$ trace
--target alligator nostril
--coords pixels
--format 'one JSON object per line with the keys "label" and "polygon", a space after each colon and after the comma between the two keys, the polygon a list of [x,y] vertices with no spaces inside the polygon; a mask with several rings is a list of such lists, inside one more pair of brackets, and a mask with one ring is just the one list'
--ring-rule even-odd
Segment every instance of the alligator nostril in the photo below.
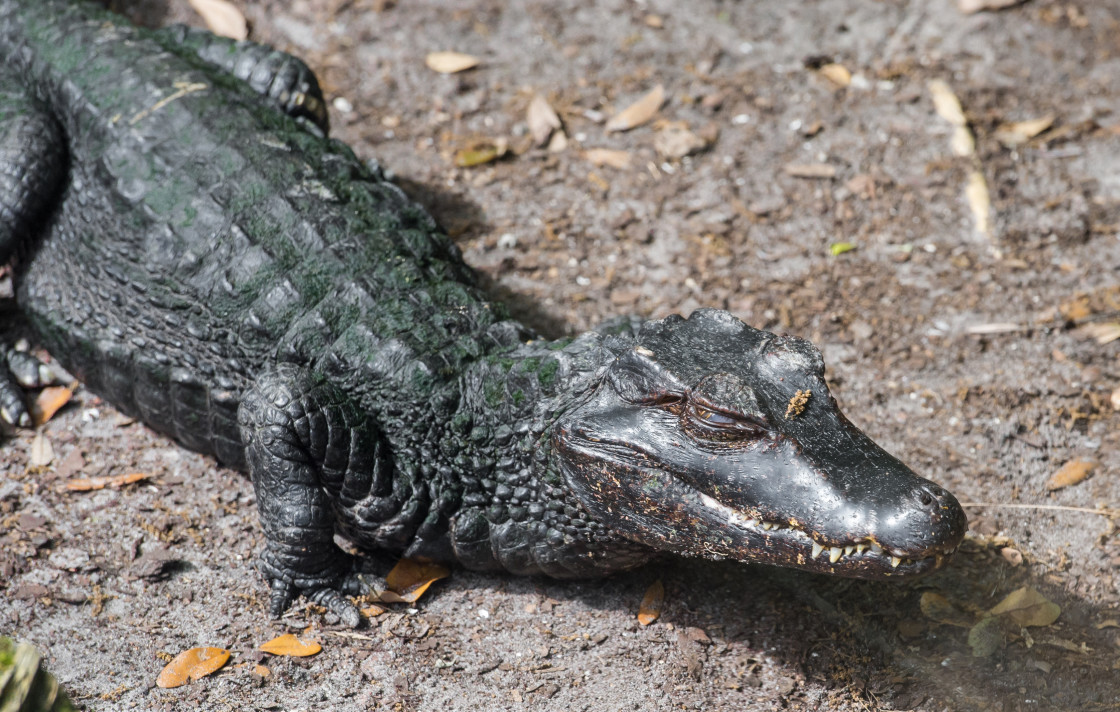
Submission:
{"label": "alligator nostril", "polygon": [[928,509],[935,509],[938,507],[940,498],[942,491],[937,486],[931,487],[919,487],[915,493],[922,507]]}
{"label": "alligator nostril", "polygon": [[921,504],[928,507],[933,503],[934,499],[932,495],[927,492],[923,492],[920,498]]}

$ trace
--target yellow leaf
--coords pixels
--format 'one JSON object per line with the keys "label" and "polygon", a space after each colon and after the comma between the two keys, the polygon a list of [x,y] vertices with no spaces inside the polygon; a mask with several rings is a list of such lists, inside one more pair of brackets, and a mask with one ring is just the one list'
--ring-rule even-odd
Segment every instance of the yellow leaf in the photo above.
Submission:
{"label": "yellow leaf", "polygon": [[182,652],[163,668],[157,679],[157,685],[162,688],[174,688],[208,675],[219,669],[229,660],[230,651],[224,649],[212,647],[200,647],[190,649]]}
{"label": "yellow leaf", "polygon": [[994,616],[1006,616],[1019,626],[1047,626],[1056,621],[1060,614],[1061,610],[1059,606],[1045,598],[1040,592],[1030,587],[1023,587],[1012,592],[989,611]]}
{"label": "yellow leaf", "polygon": [[62,406],[69,402],[73,394],[73,388],[65,386],[54,386],[42,389],[32,404],[30,409],[34,425],[41,425],[49,421]]}
{"label": "yellow leaf", "polygon": [[275,638],[261,645],[259,649],[265,652],[277,655],[296,657],[305,657],[317,654],[322,650],[321,645],[314,641],[304,641],[289,633]]}
{"label": "yellow leaf", "polygon": [[1087,478],[1097,464],[1092,460],[1076,459],[1067,462],[1051,476],[1046,485],[1047,490],[1052,491],[1076,484]]}
{"label": "yellow leaf", "polygon": [[152,476],[148,473],[128,473],[120,475],[73,479],[67,483],[65,488],[70,491],[90,491],[103,489],[108,486],[113,487],[119,487],[141,481]]}
{"label": "yellow leaf", "polygon": [[477,57],[467,54],[451,51],[432,52],[427,55],[425,61],[428,67],[437,72],[447,74],[457,73],[477,66],[481,62]]}
{"label": "yellow leaf", "polygon": [[830,244],[830,251],[831,255],[836,256],[856,249],[856,244],[849,242],[839,242]]}
{"label": "yellow leaf", "polygon": [[605,131],[626,131],[646,123],[656,115],[665,99],[664,87],[658,84],[653,90],[609,119],[605,126]]}
{"label": "yellow leaf", "polygon": [[644,626],[648,626],[659,618],[664,604],[665,590],[662,582],[659,578],[647,589],[639,607],[638,622]]}
{"label": "yellow leaf", "polygon": [[478,141],[467,147],[455,152],[455,164],[460,167],[472,167],[493,161],[504,155],[508,149],[508,142],[504,139],[487,139]]}

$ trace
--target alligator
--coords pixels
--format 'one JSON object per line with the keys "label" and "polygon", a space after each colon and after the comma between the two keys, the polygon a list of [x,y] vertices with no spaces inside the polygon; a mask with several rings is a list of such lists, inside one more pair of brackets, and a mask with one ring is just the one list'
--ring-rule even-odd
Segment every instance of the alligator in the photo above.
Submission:
{"label": "alligator", "polygon": [[[361,548],[491,571],[564,578],[600,576],[637,567],[660,553],[773,564],[850,577],[878,578],[924,574],[941,566],[962,540],[967,520],[953,495],[904,466],[846,419],[826,385],[822,355],[810,342],[754,329],[724,310],[706,309],[656,320],[620,319],[592,332],[557,340],[541,339],[486,296],[448,235],[377,168],[327,136],[325,104],[314,75],[301,61],[268,48],[183,29],[144,30],[94,5],[62,0],[0,0],[4,137],[0,176],[0,263],[11,263],[17,311],[52,358],[124,413],[251,476],[266,542],[259,559],[275,618],[302,594],[353,626],[362,620],[352,597],[368,591],[360,560],[335,544],[336,532]],[[8,348],[10,369],[0,369],[0,406],[8,423],[27,423],[20,389],[49,379],[50,368]]]}

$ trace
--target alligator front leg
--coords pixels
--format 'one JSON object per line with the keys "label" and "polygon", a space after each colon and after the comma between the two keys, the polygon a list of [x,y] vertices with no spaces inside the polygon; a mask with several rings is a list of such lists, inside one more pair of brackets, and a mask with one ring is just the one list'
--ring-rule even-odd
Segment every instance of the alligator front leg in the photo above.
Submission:
{"label": "alligator front leg", "polygon": [[259,565],[271,588],[270,614],[278,618],[299,594],[329,609],[351,627],[358,626],[362,619],[356,607],[344,596],[364,594],[366,587],[357,572],[355,560],[337,547],[333,540],[337,516],[335,502],[346,478],[370,481],[381,479],[377,470],[383,467],[372,431],[361,413],[339,389],[294,365],[281,365],[261,376],[244,396],[239,411],[239,423],[248,466],[256,494],[260,519],[267,541]]}

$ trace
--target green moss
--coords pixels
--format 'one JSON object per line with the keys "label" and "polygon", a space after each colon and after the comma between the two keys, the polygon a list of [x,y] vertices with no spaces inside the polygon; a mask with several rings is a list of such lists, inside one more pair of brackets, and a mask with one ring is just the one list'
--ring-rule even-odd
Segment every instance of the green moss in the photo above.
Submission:
{"label": "green moss", "polygon": [[558,360],[554,359],[549,359],[540,367],[538,375],[538,382],[542,388],[549,389],[555,385],[560,364]]}

